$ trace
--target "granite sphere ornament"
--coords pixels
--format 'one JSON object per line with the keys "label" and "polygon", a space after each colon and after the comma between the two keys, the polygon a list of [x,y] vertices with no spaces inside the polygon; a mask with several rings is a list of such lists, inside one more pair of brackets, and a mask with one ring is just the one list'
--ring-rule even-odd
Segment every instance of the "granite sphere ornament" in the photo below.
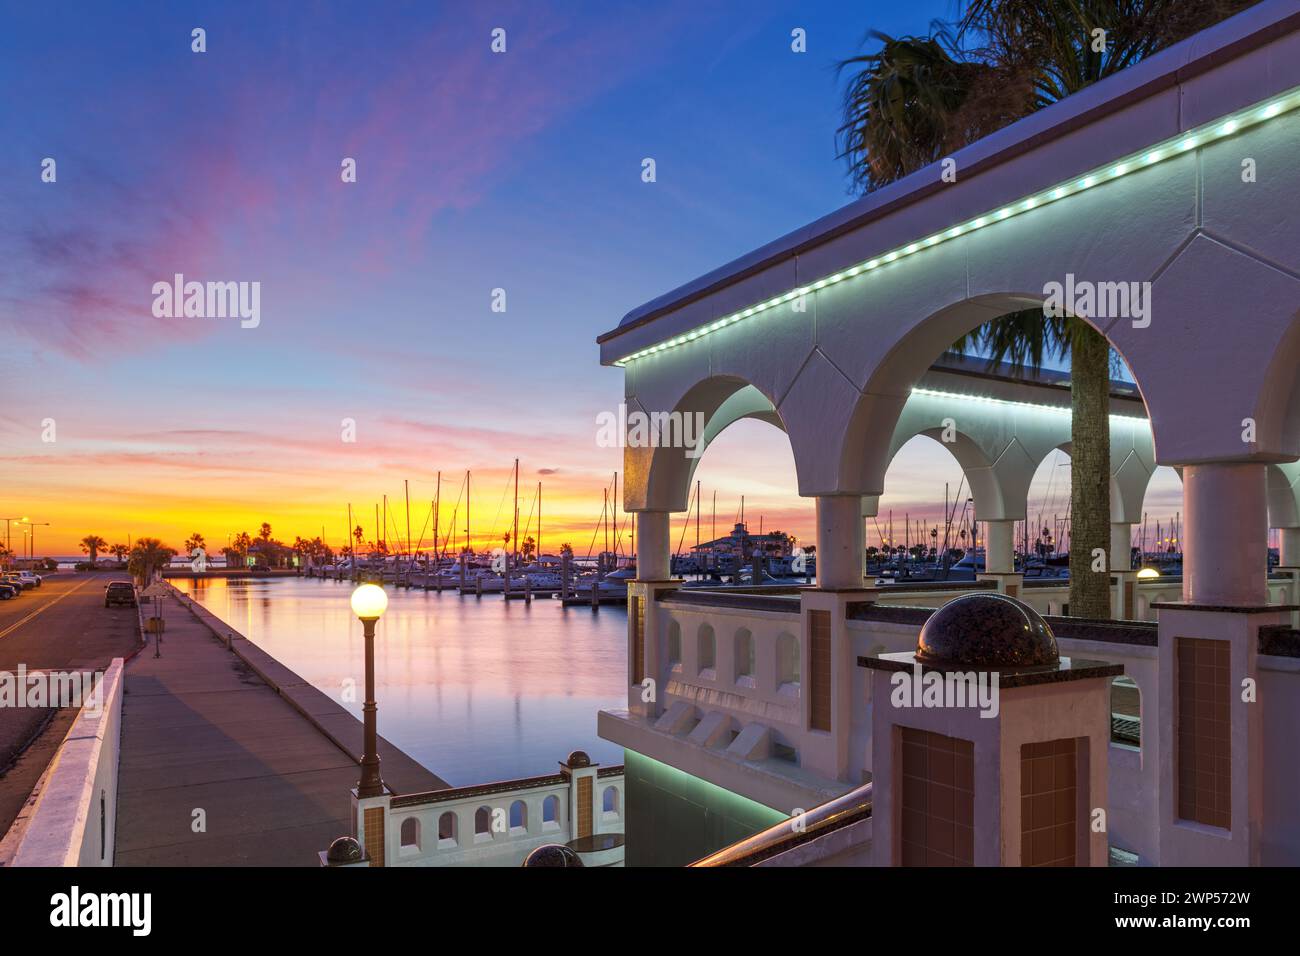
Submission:
{"label": "granite sphere ornament", "polygon": [[966,666],[978,668],[1010,668],[1052,665],[1059,662],[1060,656],[1054,635],[1042,616],[1027,604],[1001,593],[982,592],[962,596],[950,601],[929,617],[920,633],[915,656],[920,663],[938,666]]}
{"label": "granite sphere ornament", "polygon": [[529,853],[523,862],[522,867],[583,867],[584,865],[578,854],[572,849],[566,846],[558,844],[546,844],[536,848]]}

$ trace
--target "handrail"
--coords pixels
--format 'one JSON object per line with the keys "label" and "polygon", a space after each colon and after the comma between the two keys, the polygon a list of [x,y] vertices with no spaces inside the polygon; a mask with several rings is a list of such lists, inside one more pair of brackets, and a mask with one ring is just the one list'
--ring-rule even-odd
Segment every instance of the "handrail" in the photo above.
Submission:
{"label": "handrail", "polygon": [[868,783],[825,802],[799,816],[783,821],[692,863],[689,867],[730,867],[751,866],[834,831],[870,817],[872,812],[872,783]]}

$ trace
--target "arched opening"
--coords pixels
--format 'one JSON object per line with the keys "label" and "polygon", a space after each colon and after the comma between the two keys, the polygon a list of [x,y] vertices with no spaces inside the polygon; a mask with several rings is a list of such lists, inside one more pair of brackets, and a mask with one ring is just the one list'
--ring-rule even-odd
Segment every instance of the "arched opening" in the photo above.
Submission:
{"label": "arched opening", "polygon": [[783,632],[779,634],[776,641],[777,665],[777,686],[779,690],[787,690],[797,693],[800,685],[800,661],[799,644],[797,638],[791,634]]}
{"label": "arched opening", "polygon": [[756,673],[755,644],[753,635],[748,628],[741,628],[736,633],[734,639],[734,662],[735,672],[733,676],[736,683],[747,683],[752,686]]}
{"label": "arched opening", "polygon": [[667,650],[669,665],[679,670],[682,662],[682,639],[680,623],[674,619],[670,619],[668,627]]}
{"label": "arched opening", "polygon": [[[812,528],[814,504],[798,496],[796,466],[791,445],[774,412],[752,414],[732,421],[714,432],[702,455],[691,462],[688,486],[682,490],[683,508],[673,517],[670,544],[675,572],[693,586],[734,583],[744,586],[792,584],[803,580],[802,570],[794,568],[796,548],[811,548],[813,543],[806,530]],[[718,418],[737,410],[722,408]]]}
{"label": "arched opening", "polygon": [[480,806],[475,813],[475,832],[474,837],[476,842],[480,842],[492,839],[492,811],[490,807],[486,806]]}
{"label": "arched opening", "polygon": [[446,811],[439,816],[438,831],[439,847],[444,849],[454,847],[458,844],[458,819],[456,813],[452,811]]}
{"label": "arched opening", "polygon": [[1141,749],[1141,695],[1137,684],[1131,677],[1121,676],[1113,679],[1111,685],[1111,743]]}
{"label": "arched opening", "polygon": [[543,829],[558,829],[560,825],[560,803],[558,797],[554,795],[550,795],[544,799],[542,807],[542,817]]}
{"label": "arched opening", "polygon": [[[867,574],[886,583],[903,583],[935,576],[935,567],[949,572],[977,543],[976,507],[979,500],[1001,507],[1000,488],[987,477],[989,469],[984,457],[968,438],[955,430],[946,435],[927,429],[904,440],[906,428],[896,437],[901,443],[891,458],[883,492],[866,519],[866,552]],[[978,498],[970,484],[972,475],[983,482]]]}
{"label": "arched opening", "polygon": [[617,818],[620,814],[620,794],[617,786],[607,786],[602,793],[602,811],[603,815],[606,819]]}
{"label": "arched opening", "polygon": [[713,677],[716,673],[716,640],[714,630],[710,624],[702,624],[698,630],[697,643],[697,673],[703,677]]}
{"label": "arched opening", "polygon": [[420,820],[415,817],[408,817],[402,821],[400,829],[400,845],[403,850],[411,849],[417,851],[420,847]]}
{"label": "arched opening", "polygon": [[[1049,522],[1052,555],[1070,563],[1061,544],[1082,533],[1086,557],[1111,550],[1112,529],[1135,498],[1130,487],[1143,483],[1155,457],[1150,437],[1125,444],[1134,420],[1146,427],[1146,405],[1115,345],[1093,326],[1043,315],[1044,291],[1060,278],[1048,262],[1027,271],[1042,293],[981,295],[930,312],[914,300],[905,306],[916,318],[903,321],[891,344],[878,346],[850,418],[838,470],[841,489],[855,473],[864,495],[880,495],[891,455],[910,434],[934,435],[940,413],[947,427],[950,449],[964,467],[959,482],[972,491],[956,494],[957,514],[949,507],[938,527],[938,537],[960,540],[959,516],[963,504],[973,504],[979,522],[966,536],[978,543],[979,532],[994,533],[996,572],[1013,572],[1012,523],[1038,517],[1025,511],[1029,480],[1041,458],[1073,440],[1085,441],[1089,455],[1074,465],[1078,469],[1129,468],[1124,474],[1107,473],[1111,502],[1094,494],[1094,506]],[[1113,610],[1108,566],[1067,588],[1088,616],[1109,617]],[[1024,351],[1011,350],[996,366],[989,363],[1005,341],[1019,341]],[[1039,565],[1040,527],[1029,536],[1029,561]],[[1102,405],[1092,397],[1109,391],[1109,417],[1099,414]],[[964,341],[965,353],[950,351],[957,339],[974,331],[978,338]],[[1034,338],[1046,335],[1044,351],[1035,357]],[[1025,550],[1024,527],[1016,529],[1017,550]],[[985,336],[993,323],[1011,337]],[[1089,566],[1076,548],[1075,568]],[[1104,322],[1108,330],[1126,324]],[[1019,584],[1006,580],[1008,593]],[[892,422],[895,433],[882,436]]]}
{"label": "arched opening", "polygon": [[528,832],[528,809],[526,803],[522,800],[516,800],[509,807],[509,827],[512,835],[518,835]]}

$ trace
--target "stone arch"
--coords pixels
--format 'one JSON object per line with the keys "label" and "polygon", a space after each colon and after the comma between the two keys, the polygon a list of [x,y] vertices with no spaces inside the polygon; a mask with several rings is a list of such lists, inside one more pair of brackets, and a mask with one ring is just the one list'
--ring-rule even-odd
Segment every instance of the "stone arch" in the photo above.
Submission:
{"label": "stone arch", "polygon": [[638,412],[648,416],[667,413],[694,417],[691,433],[698,439],[696,448],[666,447],[624,447],[625,492],[624,505],[627,510],[682,511],[687,509],[692,479],[701,457],[715,438],[730,425],[745,418],[763,421],[785,431],[786,425],[769,396],[737,375],[707,376],[690,386],[670,403],[654,397],[631,396],[627,399],[628,413]]}
{"label": "stone arch", "polygon": [[1300,528],[1300,462],[1287,463],[1270,465],[1266,468],[1267,486],[1268,519],[1270,528]]}
{"label": "stone arch", "polygon": [[[882,492],[884,474],[897,447],[897,428],[905,421],[914,402],[914,387],[935,359],[959,336],[998,316],[1021,309],[1041,307],[1042,294],[1012,293],[981,296],[951,304],[924,318],[897,339],[872,370],[850,416],[837,468],[839,480],[871,496]],[[1003,451],[991,453],[986,441],[980,449],[982,461],[967,454],[976,467],[990,467],[1001,461],[1003,473],[988,484],[1001,486],[1002,508],[1010,507],[1012,513],[991,513],[986,509],[981,517],[1023,518],[1023,495],[1037,467],[1046,455],[1068,443],[1070,417],[1028,406],[1007,413],[1018,418],[1016,439],[1005,444]],[[989,486],[984,497],[996,502],[998,492]],[[884,423],[891,423],[895,429],[882,436]],[[1136,382],[1145,402],[1141,381]],[[963,430],[970,439],[970,427]]]}

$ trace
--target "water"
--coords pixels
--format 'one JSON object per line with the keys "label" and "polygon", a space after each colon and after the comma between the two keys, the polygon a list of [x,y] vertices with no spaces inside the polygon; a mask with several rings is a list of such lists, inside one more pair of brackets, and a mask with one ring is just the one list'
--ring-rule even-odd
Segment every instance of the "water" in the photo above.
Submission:
{"label": "water", "polygon": [[[463,598],[451,591],[441,593],[389,588],[389,607],[377,627],[375,653],[379,733],[455,787],[552,772],[573,749],[585,750],[598,764],[622,764],[622,749],[596,737],[596,713],[600,708],[626,708],[626,611],[621,608],[562,608],[557,600],[537,599],[530,605],[496,596]],[[238,631],[360,718],[364,687],[364,645],[360,623],[350,611],[350,583],[301,578],[253,579],[173,580]],[[344,680],[355,680],[356,702],[341,699]]]}

